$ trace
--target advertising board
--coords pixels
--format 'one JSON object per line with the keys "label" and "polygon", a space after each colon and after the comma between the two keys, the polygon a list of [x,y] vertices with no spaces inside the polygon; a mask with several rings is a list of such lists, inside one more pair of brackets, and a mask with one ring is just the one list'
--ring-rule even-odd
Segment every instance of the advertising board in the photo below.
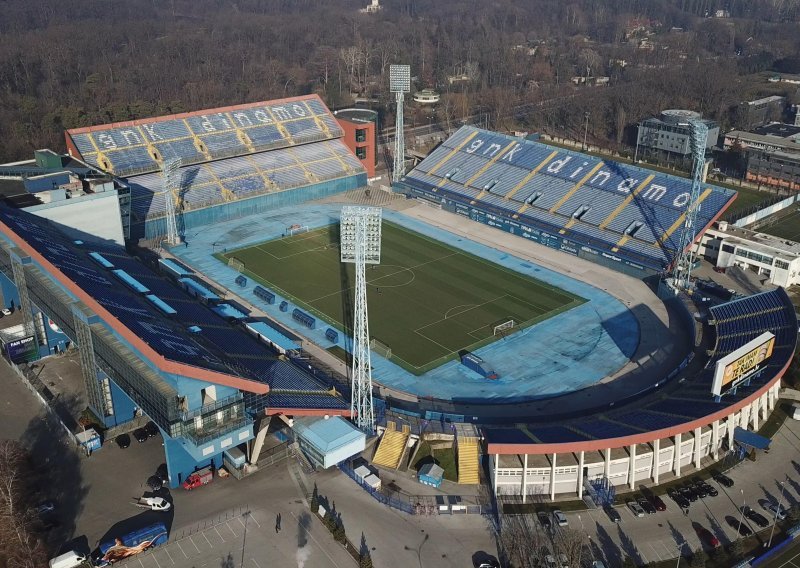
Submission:
{"label": "advertising board", "polygon": [[765,366],[772,354],[774,347],[775,336],[769,332],[765,332],[745,345],[722,358],[716,364],[712,392],[716,397],[724,394],[749,378],[759,371]]}

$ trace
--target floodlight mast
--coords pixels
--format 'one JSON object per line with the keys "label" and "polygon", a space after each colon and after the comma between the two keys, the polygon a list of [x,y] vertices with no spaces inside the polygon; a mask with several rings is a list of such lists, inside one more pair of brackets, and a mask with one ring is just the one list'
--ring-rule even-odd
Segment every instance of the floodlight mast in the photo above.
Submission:
{"label": "floodlight mast", "polygon": [[406,65],[390,65],[390,91],[396,93],[396,115],[394,159],[392,176],[392,180],[396,182],[401,180],[404,174],[405,161],[404,124],[404,93],[410,91],[410,66]]}
{"label": "floodlight mast", "polygon": [[381,248],[381,223],[382,213],[380,208],[353,206],[344,206],[342,210],[340,224],[340,253],[342,262],[355,264],[355,305],[353,327],[351,386],[351,415],[359,429],[372,434],[375,430],[375,425],[372,392],[370,348],[367,302],[366,264],[379,264]]}
{"label": "floodlight mast", "polygon": [[686,210],[684,224],[680,236],[676,260],[673,271],[673,288],[676,295],[681,290],[688,290],[691,285],[691,274],[695,258],[694,241],[697,219],[700,208],[699,199],[703,182],[703,172],[705,164],[705,155],[708,132],[708,125],[699,119],[690,119],[690,140],[693,159],[691,195]]}
{"label": "floodlight mast", "polygon": [[166,243],[172,246],[180,244],[180,237],[178,233],[177,227],[175,207],[176,192],[179,194],[181,182],[181,175],[180,171],[181,163],[181,159],[171,159],[164,162],[162,168],[162,173],[164,184],[164,191],[166,222]]}

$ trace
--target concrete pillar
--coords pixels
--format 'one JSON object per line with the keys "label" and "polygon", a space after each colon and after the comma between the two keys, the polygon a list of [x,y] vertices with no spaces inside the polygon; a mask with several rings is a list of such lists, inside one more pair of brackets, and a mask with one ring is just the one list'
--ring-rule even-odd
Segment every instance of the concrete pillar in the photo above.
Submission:
{"label": "concrete pillar", "polygon": [[578,495],[578,499],[582,499],[583,495],[583,490],[584,468],[584,451],[580,451],[579,456],[578,481],[578,486],[577,491]]}
{"label": "concrete pillar", "polygon": [[701,453],[701,448],[702,428],[699,427],[694,430],[694,465],[696,469],[700,469]]}
{"label": "concrete pillar", "polygon": [[605,452],[604,475],[606,479],[610,478],[610,464],[611,448],[606,448]]}
{"label": "concrete pillar", "polygon": [[555,488],[556,482],[555,478],[556,474],[555,472],[556,468],[557,455],[555,452],[552,456],[551,468],[550,485],[550,489],[551,501],[554,501],[555,497]]}
{"label": "concrete pillar", "polygon": [[719,421],[717,420],[712,423],[712,435],[711,444],[712,446],[711,451],[713,459],[716,461],[719,459],[719,447],[720,443],[719,434]]}
{"label": "concrete pillar", "polygon": [[526,503],[527,491],[527,477],[528,457],[527,453],[523,455],[522,486],[521,484],[522,496],[522,500],[523,504]]}
{"label": "concrete pillar", "polygon": [[651,472],[653,480],[656,485],[659,483],[659,478],[660,446],[660,439],[656,439],[653,443],[653,464]]}
{"label": "concrete pillar", "polygon": [[271,420],[271,416],[264,416],[253,426],[257,429],[255,438],[249,442],[248,447],[250,450],[248,460],[250,464],[257,464],[269,427]]}
{"label": "concrete pillar", "polygon": [[674,442],[673,469],[676,477],[680,477],[681,463],[681,443],[682,441],[680,432],[674,436]]}
{"label": "concrete pillar", "polygon": [[762,412],[761,419],[763,423],[768,419],[769,413],[769,390],[760,397],[760,404]]}
{"label": "concrete pillar", "polygon": [[750,411],[753,431],[757,431],[759,427],[759,407],[758,409],[759,402],[758,398],[752,402],[750,406]]}
{"label": "concrete pillar", "polygon": [[631,490],[635,489],[635,473],[636,451],[636,444],[632,444],[629,448],[629,473],[628,478],[629,486]]}
{"label": "concrete pillar", "polygon": [[497,488],[498,468],[499,454],[495,454],[493,460],[493,480],[492,478],[494,496],[497,496]]}
{"label": "concrete pillar", "polygon": [[736,413],[732,413],[734,414],[729,415],[726,421],[726,433],[728,440],[728,446],[729,450],[733,448],[734,440],[734,430],[736,426]]}

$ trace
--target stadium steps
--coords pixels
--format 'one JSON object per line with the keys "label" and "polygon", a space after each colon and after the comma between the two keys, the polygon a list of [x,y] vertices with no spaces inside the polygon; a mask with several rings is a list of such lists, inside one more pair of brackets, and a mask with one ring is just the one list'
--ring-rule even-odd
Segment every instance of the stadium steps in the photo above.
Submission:
{"label": "stadium steps", "polygon": [[458,437],[458,484],[470,484],[474,485],[480,483],[479,466],[479,443],[478,438],[472,437]]}
{"label": "stadium steps", "polygon": [[406,448],[408,439],[410,435],[410,428],[404,424],[402,431],[397,431],[393,422],[388,422],[387,427],[379,444],[372,461],[374,465],[385,467],[389,469],[396,470],[399,466]]}

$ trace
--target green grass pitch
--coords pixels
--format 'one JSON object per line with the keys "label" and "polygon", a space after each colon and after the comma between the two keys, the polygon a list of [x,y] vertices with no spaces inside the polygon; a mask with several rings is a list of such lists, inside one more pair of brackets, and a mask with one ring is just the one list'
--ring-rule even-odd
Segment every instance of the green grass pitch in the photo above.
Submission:
{"label": "green grass pitch", "polygon": [[763,225],[756,229],[756,231],[793,241],[800,242],[800,209],[782,217],[774,223]]}
{"label": "green grass pitch", "polygon": [[[382,256],[380,265],[367,266],[370,336],[391,348],[392,360],[415,374],[421,374],[457,356],[460,350],[476,349],[500,338],[493,333],[496,325],[512,319],[517,323],[514,331],[541,321],[583,303],[583,299],[542,282],[384,221],[382,227]],[[301,308],[349,333],[352,315],[354,268],[352,264],[341,264],[338,246],[338,224],[282,238],[218,255],[223,261],[233,257],[244,264],[244,273],[254,280],[288,298]]]}

